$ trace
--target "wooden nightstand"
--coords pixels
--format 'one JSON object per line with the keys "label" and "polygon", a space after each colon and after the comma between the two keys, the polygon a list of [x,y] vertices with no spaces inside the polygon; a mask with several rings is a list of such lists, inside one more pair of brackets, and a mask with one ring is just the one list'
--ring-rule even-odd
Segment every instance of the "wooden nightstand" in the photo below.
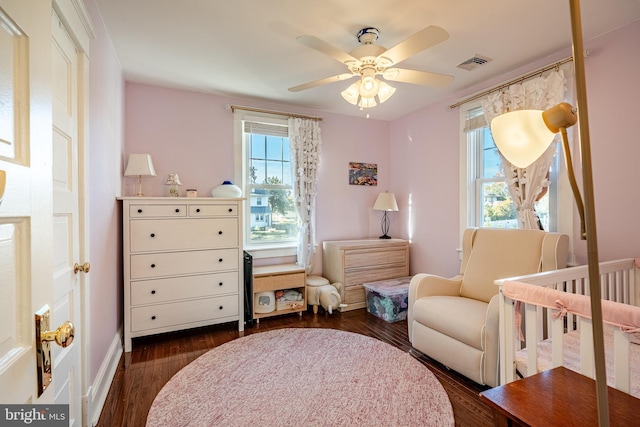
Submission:
{"label": "wooden nightstand", "polygon": [[[594,380],[563,367],[559,367],[554,369],[500,386],[480,393],[481,399],[494,409],[495,426],[545,426],[582,427],[598,425],[595,385]],[[640,400],[628,394],[609,387],[609,396],[610,426],[626,426],[637,425]]]}

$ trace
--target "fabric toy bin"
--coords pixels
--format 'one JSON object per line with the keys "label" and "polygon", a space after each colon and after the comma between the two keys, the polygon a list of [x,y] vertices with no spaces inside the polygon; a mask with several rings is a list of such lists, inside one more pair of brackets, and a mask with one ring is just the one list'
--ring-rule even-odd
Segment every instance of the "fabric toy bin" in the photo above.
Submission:
{"label": "fabric toy bin", "polygon": [[363,284],[366,294],[366,306],[368,312],[390,323],[407,319],[408,301],[408,293],[411,276],[367,283]]}

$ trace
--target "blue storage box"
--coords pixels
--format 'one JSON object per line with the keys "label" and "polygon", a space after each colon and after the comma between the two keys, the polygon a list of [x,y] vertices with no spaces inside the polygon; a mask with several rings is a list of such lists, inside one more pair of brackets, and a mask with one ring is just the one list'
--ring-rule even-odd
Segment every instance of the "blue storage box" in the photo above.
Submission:
{"label": "blue storage box", "polygon": [[385,280],[376,282],[364,283],[366,295],[366,304],[368,312],[390,323],[407,319],[408,301],[408,292],[411,276],[405,277]]}

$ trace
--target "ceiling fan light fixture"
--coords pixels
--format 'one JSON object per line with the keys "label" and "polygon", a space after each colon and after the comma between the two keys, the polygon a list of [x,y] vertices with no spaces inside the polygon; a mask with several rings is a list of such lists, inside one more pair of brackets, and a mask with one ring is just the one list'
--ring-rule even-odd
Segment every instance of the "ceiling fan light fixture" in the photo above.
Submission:
{"label": "ceiling fan light fixture", "polygon": [[387,100],[395,93],[396,89],[393,87],[384,82],[380,81],[379,84],[378,98],[380,103],[384,103]]}
{"label": "ceiling fan light fixture", "polygon": [[360,109],[371,108],[376,106],[377,104],[374,98],[372,97],[361,97],[359,102],[358,104],[360,108]]}
{"label": "ceiling fan light fixture", "polygon": [[360,94],[363,97],[370,98],[374,97],[378,93],[379,85],[380,81],[371,76],[366,76],[361,79],[361,83],[359,88]]}
{"label": "ceiling fan light fixture", "polygon": [[358,84],[354,83],[348,87],[348,88],[341,92],[342,97],[348,102],[353,105],[357,105],[360,96],[358,86]]}

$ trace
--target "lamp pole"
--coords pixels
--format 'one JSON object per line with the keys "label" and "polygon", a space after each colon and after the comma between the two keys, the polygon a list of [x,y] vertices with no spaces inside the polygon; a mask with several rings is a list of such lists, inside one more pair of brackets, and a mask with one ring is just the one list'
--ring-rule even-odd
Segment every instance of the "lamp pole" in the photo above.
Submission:
{"label": "lamp pole", "polygon": [[591,307],[595,370],[596,389],[599,426],[609,426],[609,412],[604,349],[602,312],[599,265],[595,213],[594,194],[589,130],[583,41],[579,0],[569,0],[572,32],[572,46],[575,71],[576,93],[577,108],[579,117],[580,145],[582,163],[583,191],[585,207],[585,222]]}

